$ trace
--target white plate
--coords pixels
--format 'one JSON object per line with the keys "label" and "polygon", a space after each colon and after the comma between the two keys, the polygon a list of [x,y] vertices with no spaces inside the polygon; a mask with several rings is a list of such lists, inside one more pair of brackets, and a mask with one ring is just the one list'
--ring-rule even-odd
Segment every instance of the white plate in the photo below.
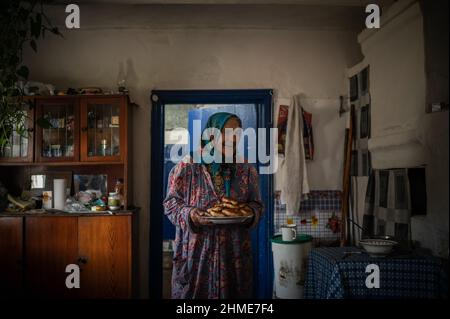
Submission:
{"label": "white plate", "polygon": [[210,221],[214,224],[238,224],[243,223],[252,218],[254,216],[252,215],[248,216],[228,217],[215,217],[211,216],[203,217],[206,219]]}

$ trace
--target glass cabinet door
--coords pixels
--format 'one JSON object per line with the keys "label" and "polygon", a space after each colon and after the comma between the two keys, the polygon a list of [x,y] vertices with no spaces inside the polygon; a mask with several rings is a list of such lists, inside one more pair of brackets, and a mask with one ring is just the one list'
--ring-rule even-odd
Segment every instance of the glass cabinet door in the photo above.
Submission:
{"label": "glass cabinet door", "polygon": [[42,162],[65,161],[77,161],[79,157],[78,148],[79,141],[78,124],[78,106],[75,99],[60,99],[50,101],[40,100],[37,104],[36,128],[37,132],[37,139],[36,143],[37,151],[37,161]]}
{"label": "glass cabinet door", "polygon": [[123,103],[121,103],[121,98],[85,98],[82,104],[82,160],[87,161],[120,161],[124,151],[122,141],[124,127],[123,123],[124,109]]}
{"label": "glass cabinet door", "polygon": [[33,132],[34,110],[28,102],[23,102],[18,111],[19,112],[24,115],[20,124],[16,124],[12,129],[9,140],[9,143],[5,143],[4,145],[0,145],[0,162],[33,162]]}

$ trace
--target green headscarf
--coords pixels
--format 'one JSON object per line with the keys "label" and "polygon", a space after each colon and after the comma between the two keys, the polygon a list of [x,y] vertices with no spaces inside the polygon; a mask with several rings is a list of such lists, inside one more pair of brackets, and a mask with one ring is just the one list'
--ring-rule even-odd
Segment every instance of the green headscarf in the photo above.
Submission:
{"label": "green headscarf", "polygon": [[[233,166],[226,163],[217,163],[213,162],[209,164],[205,164],[202,157],[202,163],[208,166],[212,174],[213,179],[217,174],[220,174],[224,180],[226,197],[229,197],[231,190],[231,179],[234,172]],[[234,118],[239,121],[239,125],[242,126],[240,118],[236,115],[231,113],[225,112],[219,112],[214,114],[209,117],[202,135],[205,130],[209,128],[215,128],[221,131],[224,127],[226,123],[229,119]],[[202,139],[201,143],[202,149],[204,148],[207,143],[211,141],[210,139],[206,140]]]}

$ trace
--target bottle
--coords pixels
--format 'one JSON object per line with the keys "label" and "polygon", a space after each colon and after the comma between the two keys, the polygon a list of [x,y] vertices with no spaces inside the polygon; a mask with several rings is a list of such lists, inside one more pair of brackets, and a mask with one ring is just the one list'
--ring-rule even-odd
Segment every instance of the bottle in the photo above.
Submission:
{"label": "bottle", "polygon": [[123,180],[124,179],[120,178],[116,181],[115,190],[115,191],[118,195],[118,199],[119,198],[121,204],[125,203],[124,202],[124,185]]}
{"label": "bottle", "polygon": [[101,142],[101,152],[102,156],[106,156],[107,154],[107,141],[106,139],[102,139]]}

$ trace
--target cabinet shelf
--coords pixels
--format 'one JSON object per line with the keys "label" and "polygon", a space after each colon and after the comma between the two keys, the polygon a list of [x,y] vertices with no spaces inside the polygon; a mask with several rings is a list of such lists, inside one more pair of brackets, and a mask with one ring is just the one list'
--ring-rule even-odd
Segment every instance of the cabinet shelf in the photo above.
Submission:
{"label": "cabinet shelf", "polygon": [[84,166],[107,165],[122,165],[127,164],[123,161],[108,161],[100,162],[102,161],[90,162],[84,162],[76,161],[78,162],[62,161],[56,161],[52,162],[44,162],[46,163],[40,162],[8,162],[0,163],[0,166],[7,166],[11,167],[18,166],[24,166],[22,167],[28,166],[32,167],[47,166],[51,167],[54,166]]}

